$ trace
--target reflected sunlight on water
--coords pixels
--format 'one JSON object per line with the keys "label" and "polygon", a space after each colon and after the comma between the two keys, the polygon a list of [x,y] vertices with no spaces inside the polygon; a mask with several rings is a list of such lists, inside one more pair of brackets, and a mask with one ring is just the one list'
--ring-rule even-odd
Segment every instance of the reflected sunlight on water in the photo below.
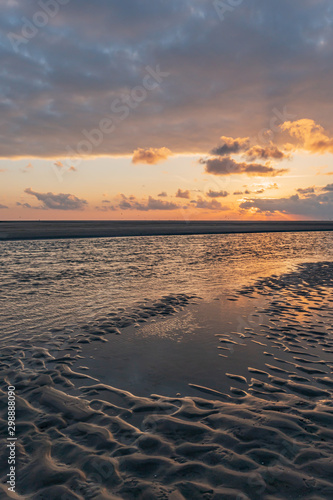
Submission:
{"label": "reflected sunlight on water", "polygon": [[29,334],[29,332],[54,327],[73,327],[99,314],[133,306],[147,299],[155,300],[166,294],[188,293],[198,295],[208,300],[233,291],[237,288],[258,278],[283,271],[301,262],[331,260],[333,233],[312,232],[308,233],[278,233],[182,236],[161,236],[99,239],[57,240],[1,242],[1,253],[0,264],[2,272],[1,297],[3,325],[4,334]]}

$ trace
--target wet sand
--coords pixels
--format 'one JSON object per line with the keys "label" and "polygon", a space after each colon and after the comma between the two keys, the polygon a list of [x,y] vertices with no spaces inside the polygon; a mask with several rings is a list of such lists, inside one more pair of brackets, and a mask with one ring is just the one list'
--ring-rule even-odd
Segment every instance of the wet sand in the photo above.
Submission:
{"label": "wet sand", "polygon": [[0,221],[0,240],[48,239],[79,238],[112,237],[156,235],[182,235],[205,234],[275,232],[322,231],[333,231],[333,221],[258,221],[254,222],[250,221],[9,221]]}
{"label": "wet sand", "polygon": [[[27,342],[6,345],[1,348],[1,376],[5,383],[15,385],[17,397],[17,494],[8,497],[5,484],[7,452],[2,439],[0,498],[50,499],[237,500],[331,499],[333,495],[333,401],[333,372],[332,304],[333,262],[301,264],[294,272],[264,278],[232,295],[208,304],[196,297],[183,294],[165,296],[153,303],[143,303],[130,312],[124,310],[93,319],[78,333],[53,329]],[[164,386],[163,358],[170,373],[175,372],[171,385]],[[151,370],[158,393],[149,393],[149,377],[143,380],[144,373]],[[5,392],[1,388],[2,426],[5,430]],[[191,365],[191,356],[197,348],[196,363]],[[178,342],[181,354],[175,366]],[[165,351],[166,342],[170,344],[169,351]],[[146,360],[139,353],[146,351]],[[122,356],[120,363],[112,362]]]}

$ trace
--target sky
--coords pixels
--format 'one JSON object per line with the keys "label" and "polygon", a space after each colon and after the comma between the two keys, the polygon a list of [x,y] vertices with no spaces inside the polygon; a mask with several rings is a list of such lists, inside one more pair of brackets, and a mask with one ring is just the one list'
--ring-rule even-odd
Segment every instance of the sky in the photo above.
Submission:
{"label": "sky", "polygon": [[333,2],[329,0],[97,0],[0,0],[0,220],[96,220],[137,220],[331,220],[333,216],[333,53]]}

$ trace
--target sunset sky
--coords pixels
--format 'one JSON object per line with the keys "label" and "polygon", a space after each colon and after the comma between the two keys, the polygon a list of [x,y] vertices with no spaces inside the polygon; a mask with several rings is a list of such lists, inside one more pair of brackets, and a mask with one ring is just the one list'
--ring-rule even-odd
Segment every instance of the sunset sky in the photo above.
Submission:
{"label": "sunset sky", "polygon": [[222,219],[333,219],[333,2],[329,0],[116,0],[0,0],[1,59],[0,142],[0,220],[34,219]]}

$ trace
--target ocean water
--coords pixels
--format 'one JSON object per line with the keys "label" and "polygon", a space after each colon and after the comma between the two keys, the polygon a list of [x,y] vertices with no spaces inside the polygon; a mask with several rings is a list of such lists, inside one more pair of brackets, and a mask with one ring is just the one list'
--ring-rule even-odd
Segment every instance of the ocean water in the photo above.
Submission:
{"label": "ocean water", "polygon": [[90,239],[68,240],[12,241],[0,243],[1,290],[0,295],[3,337],[27,336],[51,328],[75,327],[103,314],[139,306],[144,301],[154,301],[165,295],[182,293],[197,295],[207,300],[227,294],[261,277],[291,269],[300,263],[333,259],[333,234],[329,232],[310,232],[306,233],[278,233],[182,236],[160,236]]}

